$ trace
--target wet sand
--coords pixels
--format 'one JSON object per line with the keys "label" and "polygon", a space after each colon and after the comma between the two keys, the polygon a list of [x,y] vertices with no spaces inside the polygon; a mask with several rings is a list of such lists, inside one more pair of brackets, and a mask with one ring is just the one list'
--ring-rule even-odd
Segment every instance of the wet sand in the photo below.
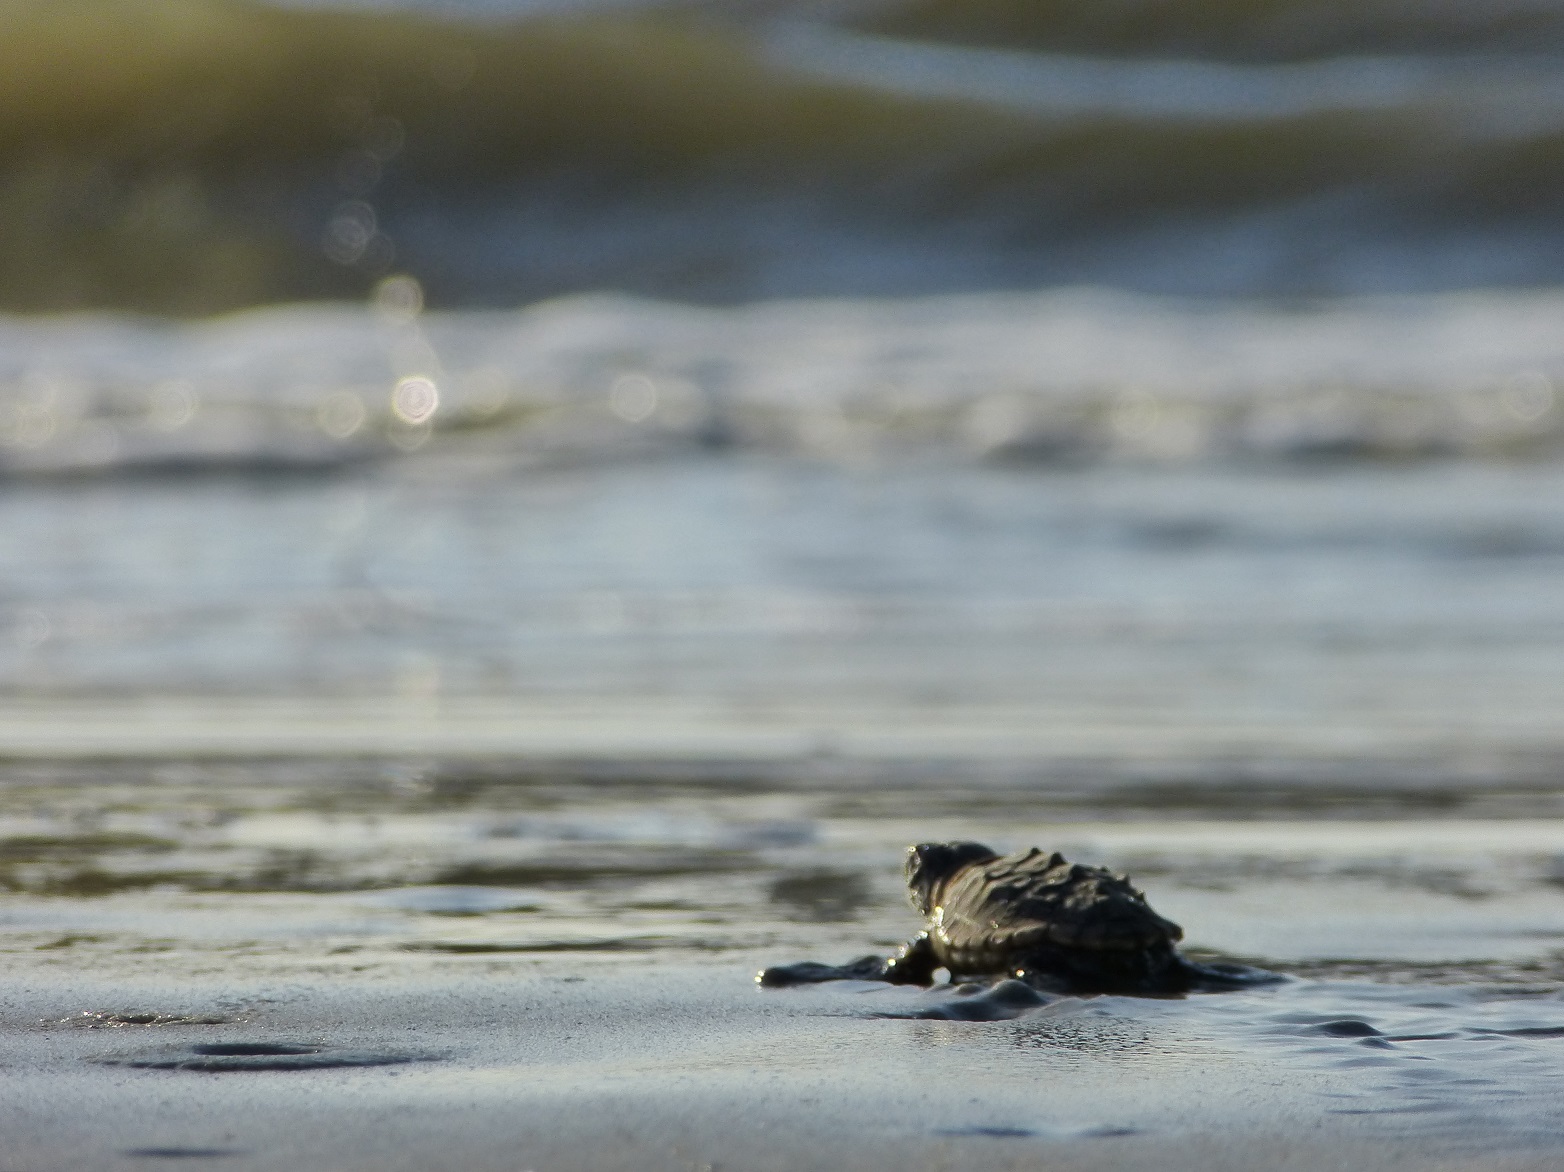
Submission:
{"label": "wet sand", "polygon": [[[413,976],[298,971],[288,979],[82,980],[10,988],[7,995],[7,1169],[187,1166],[199,1157],[242,1169],[599,1168],[1197,1168],[1557,1168],[1561,1114],[1553,1089],[1558,1041],[1505,1034],[1538,1008],[1460,991],[1424,992],[1419,1008],[1380,987],[1293,985],[1279,991],[1177,1002],[1113,999],[1062,1003],[1010,1022],[929,1021],[876,1017],[889,1006],[925,1005],[937,995],[856,988],[770,996],[748,988],[743,964],[667,965],[636,959],[603,966],[567,961],[445,964]],[[74,1016],[84,1004],[225,1019],[225,1024],[121,1025]],[[1355,1000],[1356,1018],[1331,1016]]]}
{"label": "wet sand", "polygon": [[[1208,1168],[1555,1168],[1564,1158],[1564,1113],[1555,1094],[1564,1052],[1563,898],[1557,887],[1564,832],[1549,791],[1467,793],[1458,797],[1376,790],[1229,795],[1122,788],[1110,792],[766,781],[585,777],[512,768],[343,762],[8,766],[0,822],[3,1172],[168,1167],[387,1169]],[[917,927],[896,873],[903,842],[932,834],[1042,843],[1130,870],[1199,954],[1242,957],[1290,975],[1275,987],[1176,999],[1067,998],[1016,1008],[979,994],[854,983],[763,991],[752,980],[762,964],[882,952]]]}

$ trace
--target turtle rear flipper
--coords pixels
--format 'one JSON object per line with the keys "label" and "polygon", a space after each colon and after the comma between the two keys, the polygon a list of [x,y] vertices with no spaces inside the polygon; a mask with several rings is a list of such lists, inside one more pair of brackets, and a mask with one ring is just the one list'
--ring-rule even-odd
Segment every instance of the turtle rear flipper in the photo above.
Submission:
{"label": "turtle rear flipper", "polygon": [[1220,992],[1279,983],[1288,979],[1285,975],[1257,967],[1229,961],[1199,962],[1179,957],[1189,991]]}

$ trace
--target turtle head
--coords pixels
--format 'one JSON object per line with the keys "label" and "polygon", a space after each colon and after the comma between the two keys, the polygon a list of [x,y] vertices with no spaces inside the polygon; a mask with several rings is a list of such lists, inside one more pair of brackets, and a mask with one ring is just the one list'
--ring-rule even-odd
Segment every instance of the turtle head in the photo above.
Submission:
{"label": "turtle head", "polygon": [[924,843],[909,847],[905,867],[905,874],[911,901],[922,914],[929,914],[938,901],[939,891],[943,884],[968,864],[998,858],[996,852],[981,844],[973,842],[955,842],[951,843]]}

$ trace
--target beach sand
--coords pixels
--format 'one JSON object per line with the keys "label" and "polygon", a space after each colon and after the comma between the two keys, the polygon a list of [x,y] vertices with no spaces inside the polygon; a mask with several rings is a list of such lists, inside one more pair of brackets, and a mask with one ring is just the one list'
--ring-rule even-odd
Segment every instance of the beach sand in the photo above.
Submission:
{"label": "beach sand", "polygon": [[[205,1166],[239,1169],[1083,1169],[1556,1168],[1564,1158],[1564,1112],[1556,1092],[1564,1045],[1564,976],[1554,864],[1564,853],[1564,826],[1546,793],[1491,793],[1434,804],[1388,790],[1290,809],[1189,795],[881,784],[854,794],[835,781],[573,777],[499,766],[272,762],[11,765],[5,793],[0,1095],[4,1172]],[[1289,975],[1276,986],[1185,998],[1057,998],[1015,1014],[977,994],[853,983],[764,991],[752,979],[763,964],[883,952],[918,926],[899,889],[898,856],[907,838],[934,834],[1056,846],[1081,859],[1127,866],[1199,952],[1243,957]]]}
{"label": "beach sand", "polygon": [[[179,981],[40,981],[7,997],[7,1169],[187,1166],[200,1156],[240,1169],[1125,1168],[1557,1168],[1559,1110],[1544,1070],[1557,1044],[1483,1035],[1443,1041],[1391,1042],[1332,1036],[1315,1025],[1354,1002],[1359,1020],[1418,1020],[1421,1032],[1531,1019],[1461,991],[1422,995],[1447,1007],[1413,1009],[1381,988],[1294,989],[1180,1003],[1109,998],[1065,1003],[1010,1022],[877,1019],[876,1011],[926,1002],[930,996],[855,989],[771,996],[752,990],[742,963],[662,964],[638,958],[604,966],[568,962],[444,964],[431,971],[372,976],[315,965],[286,979],[209,974]],[[128,1007],[227,1019],[227,1024],[80,1025],[77,1006]],[[287,1048],[290,1042],[315,1054],[230,1058],[238,1070],[201,1071],[204,1050]]]}

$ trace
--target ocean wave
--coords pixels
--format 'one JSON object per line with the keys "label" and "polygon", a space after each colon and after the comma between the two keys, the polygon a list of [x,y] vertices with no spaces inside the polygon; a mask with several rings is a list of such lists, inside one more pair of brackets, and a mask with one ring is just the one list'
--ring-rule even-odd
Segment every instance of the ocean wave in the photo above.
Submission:
{"label": "ocean wave", "polygon": [[596,289],[704,300],[1109,283],[1152,291],[1222,293],[1388,291],[1564,281],[1564,98],[1545,61],[1523,69],[1469,62],[1359,60],[1268,68],[969,53],[837,34],[739,30],[662,13],[551,17],[501,24],[445,22],[414,14],[273,9],[243,0],[72,0],[5,9],[0,28],[15,64],[0,81],[0,308],[19,311],[106,307],[201,315],[271,301],[363,297],[387,271],[414,271],[439,305],[507,304]]}
{"label": "ocean wave", "polygon": [[901,300],[815,300],[714,309],[604,297],[559,300],[518,312],[418,313],[410,279],[385,285],[378,310],[310,305],[178,326],[117,318],[5,319],[0,328],[0,472],[16,477],[230,470],[324,471],[367,460],[449,457],[451,475],[481,475],[564,461],[687,456],[718,447],[850,462],[887,458],[1188,463],[1311,458],[1555,457],[1564,452],[1564,346],[1557,329],[1564,298],[1559,291],[1349,300],[1291,309],[1145,298],[1093,290]]}
{"label": "ocean wave", "polygon": [[1564,6],[1556,0],[1499,0],[1481,4],[1452,0],[1187,0],[1173,5],[1161,0],[1058,0],[1043,5],[1032,0],[867,0],[847,17],[863,27],[892,34],[996,46],[1090,53],[1212,57],[1233,60],[1297,60],[1348,53],[1531,52],[1564,50]]}
{"label": "ocean wave", "polygon": [[1351,111],[1438,114],[1444,124],[1473,138],[1526,136],[1558,128],[1564,115],[1564,87],[1557,58],[1539,55],[1474,58],[1463,55],[1354,55],[1282,64],[1237,63],[1178,58],[1140,59],[955,47],[856,34],[817,25],[789,23],[773,27],[764,40],[770,58],[800,72],[888,92],[926,98],[965,100],[1053,119],[1091,116],[1162,122],[1264,122]]}

